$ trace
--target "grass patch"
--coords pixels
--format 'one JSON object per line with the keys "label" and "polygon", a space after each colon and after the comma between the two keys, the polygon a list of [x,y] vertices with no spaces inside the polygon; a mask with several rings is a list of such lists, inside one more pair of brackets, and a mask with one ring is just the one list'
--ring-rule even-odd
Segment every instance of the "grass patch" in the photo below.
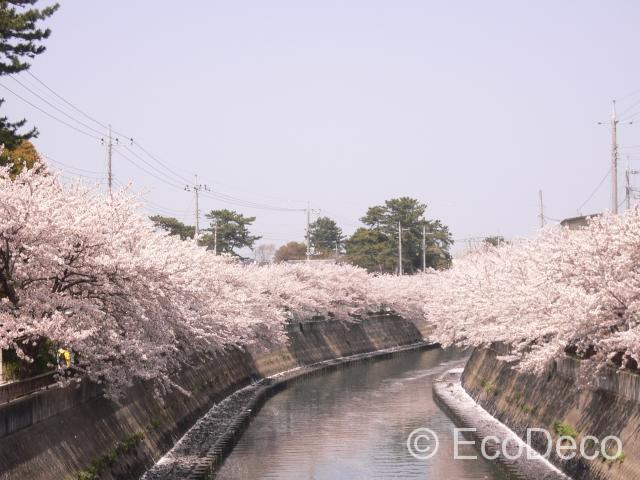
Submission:
{"label": "grass patch", "polygon": [[527,414],[532,412],[534,408],[526,404],[524,404],[519,408],[523,411],[522,412]]}
{"label": "grass patch", "polygon": [[491,393],[495,391],[495,386],[492,384],[487,380],[483,378],[481,381],[481,387],[487,394]]}
{"label": "grass patch", "polygon": [[141,432],[137,432],[130,435],[116,445],[116,447],[110,452],[95,459],[90,463],[89,467],[76,473],[75,480],[97,480],[103,472],[121,456],[129,452],[144,440],[144,434]]}
{"label": "grass patch", "polygon": [[623,463],[626,457],[626,454],[622,451],[615,456],[615,457],[611,459],[606,459],[607,463],[611,464],[618,463]]}
{"label": "grass patch", "polygon": [[574,439],[577,437],[578,433],[573,426],[565,422],[555,421],[553,424],[553,428],[556,433],[560,436],[565,436],[570,437]]}

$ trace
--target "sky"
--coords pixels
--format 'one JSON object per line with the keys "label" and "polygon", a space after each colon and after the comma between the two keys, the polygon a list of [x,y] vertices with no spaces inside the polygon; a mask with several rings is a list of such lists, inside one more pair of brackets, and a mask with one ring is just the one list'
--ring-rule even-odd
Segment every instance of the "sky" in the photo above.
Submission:
{"label": "sky", "polygon": [[[113,158],[114,179],[142,193],[148,211],[194,223],[194,195],[183,188],[195,176],[211,190],[200,197],[201,226],[206,226],[205,212],[227,207],[257,218],[252,232],[277,245],[304,238],[307,201],[320,214],[334,218],[348,235],[354,231],[368,207],[399,196],[413,196],[428,205],[426,216],[446,223],[460,246],[468,238],[499,234],[508,238],[533,236],[539,224],[538,190],[542,190],[547,221],[610,209],[610,179],[601,183],[610,168],[612,99],[618,99],[621,201],[627,155],[632,168],[640,168],[640,65],[638,61],[640,2],[630,1],[383,1],[371,0],[277,1],[108,1],[64,0],[58,13],[47,22],[53,32],[42,55],[33,60],[31,72],[50,89],[100,123],[71,108],[28,74],[0,79],[4,113],[12,119],[25,117],[41,131],[34,144],[69,177],[80,175],[89,182],[105,179],[104,125],[111,123],[120,141]],[[85,133],[80,133],[21,100],[6,88]],[[640,176],[632,175],[632,182],[640,189]],[[635,118],[637,124],[627,125],[622,120]]]}

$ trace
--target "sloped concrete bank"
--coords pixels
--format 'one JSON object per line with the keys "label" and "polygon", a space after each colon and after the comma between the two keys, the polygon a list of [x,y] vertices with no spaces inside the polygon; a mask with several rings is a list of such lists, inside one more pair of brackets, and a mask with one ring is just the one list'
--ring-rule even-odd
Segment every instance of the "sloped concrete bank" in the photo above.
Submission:
{"label": "sloped concrete bank", "polygon": [[99,388],[57,388],[33,394],[0,407],[0,425],[8,426],[0,436],[0,480],[25,479],[137,479],[170,449],[194,423],[215,405],[230,395],[269,376],[332,359],[423,342],[423,334],[411,323],[393,315],[367,317],[360,322],[322,321],[295,322],[288,326],[288,345],[266,352],[229,349],[210,359],[192,359],[189,366],[175,380],[189,395],[174,390],[161,399],[148,384],[139,384],[131,388],[118,404],[102,396]]}
{"label": "sloped concrete bank", "polygon": [[[524,439],[528,428],[539,428],[548,430],[554,444],[549,460],[574,480],[628,480],[640,478],[640,442],[637,438],[640,427],[640,405],[637,400],[640,393],[640,376],[627,372],[605,371],[596,380],[593,389],[578,389],[577,385],[581,369],[581,361],[568,357],[557,361],[541,376],[519,373],[508,364],[496,358],[505,353],[498,347],[491,349],[476,350],[468,361],[462,376],[462,384],[466,392],[488,412]],[[592,436],[601,441],[611,435],[621,438],[623,453],[612,460],[598,453],[601,447],[587,437]],[[574,435],[578,448],[578,453],[574,459],[563,460],[556,453],[555,445],[559,436],[565,434]],[[545,452],[547,444],[546,437],[533,435],[532,446],[540,452]],[[584,440],[586,455],[596,457],[591,460],[580,454],[579,447]],[[612,457],[618,451],[614,443],[608,442],[611,449],[607,454]]]}
{"label": "sloped concrete bank", "polygon": [[481,446],[488,458],[494,459],[511,478],[534,480],[569,480],[567,476],[539,455],[506,426],[493,417],[468,395],[461,384],[461,375],[464,369],[453,369],[440,377],[433,385],[433,393],[436,403],[447,412],[458,427],[474,430],[466,433],[477,446]]}
{"label": "sloped concrete bank", "polygon": [[162,458],[157,464],[144,475],[143,480],[203,480],[215,477],[216,472],[235,445],[253,417],[268,399],[294,382],[329,371],[363,362],[383,359],[402,354],[410,350],[437,348],[437,345],[422,341],[415,344],[333,359],[274,375],[235,393],[213,408],[194,425],[167,455]]}

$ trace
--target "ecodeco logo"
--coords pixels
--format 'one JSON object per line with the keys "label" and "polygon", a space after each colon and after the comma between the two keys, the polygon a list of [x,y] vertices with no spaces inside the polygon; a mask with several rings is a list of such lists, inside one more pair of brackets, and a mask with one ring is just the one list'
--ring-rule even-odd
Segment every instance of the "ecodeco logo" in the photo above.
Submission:
{"label": "ecodeco logo", "polygon": [[[584,436],[578,444],[572,436],[564,435],[559,437],[554,444],[551,433],[547,430],[536,428],[527,428],[526,442],[516,435],[511,435],[503,439],[492,435],[483,438],[479,446],[479,450],[482,457],[488,460],[496,460],[502,456],[508,460],[520,459],[525,451],[527,459],[543,458],[548,459],[555,446],[555,453],[560,459],[567,460],[574,459],[579,452],[581,457],[591,461],[601,457],[610,461],[616,461],[624,455],[622,442],[617,436],[609,435],[601,440],[591,435]],[[436,455],[440,445],[438,436],[433,430],[423,427],[413,430],[409,435],[406,442],[409,453],[418,460],[427,460]],[[460,446],[478,446],[475,440],[466,440],[461,434],[477,432],[476,428],[453,428],[454,450],[453,459],[458,460],[476,460],[478,455],[460,455]],[[544,435],[546,442],[546,450],[541,454],[532,448],[532,438],[534,433]],[[536,441],[536,445],[540,445],[541,441]]]}
{"label": "ecodeco logo", "polygon": [[417,459],[422,460],[426,460],[432,458],[437,453],[439,446],[439,439],[436,433],[427,428],[417,428],[411,432],[407,439],[407,447],[411,455]]}

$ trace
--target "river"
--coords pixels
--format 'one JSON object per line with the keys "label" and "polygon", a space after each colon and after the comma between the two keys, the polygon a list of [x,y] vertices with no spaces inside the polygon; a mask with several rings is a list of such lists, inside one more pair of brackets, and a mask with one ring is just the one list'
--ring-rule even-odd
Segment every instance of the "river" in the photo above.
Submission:
{"label": "river", "polygon": [[[433,401],[431,391],[432,380],[448,369],[463,365],[465,356],[459,352],[433,349],[409,352],[386,360],[362,363],[297,382],[270,399],[256,416],[220,469],[217,479],[307,479],[326,480],[385,479],[505,479],[494,465],[480,458],[476,460],[454,460],[454,425]],[[425,460],[416,459],[408,451],[407,438],[414,429],[427,427],[439,437],[439,449],[432,458]],[[460,445],[460,455],[478,455],[473,446]],[[418,443],[421,448],[428,446]]]}

